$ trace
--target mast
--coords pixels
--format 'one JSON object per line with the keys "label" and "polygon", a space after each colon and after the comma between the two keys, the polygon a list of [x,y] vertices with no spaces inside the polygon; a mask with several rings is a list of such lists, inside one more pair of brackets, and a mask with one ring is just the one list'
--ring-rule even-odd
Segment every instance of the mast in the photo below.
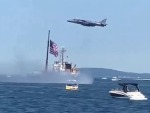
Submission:
{"label": "mast", "polygon": [[63,47],[62,46],[61,53],[61,62],[63,66],[64,60],[64,54],[66,51],[67,50]]}
{"label": "mast", "polygon": [[47,70],[48,66],[48,60],[49,48],[49,39],[50,35],[50,31],[49,29],[48,35],[47,48],[46,59],[45,68],[45,72],[47,72],[48,68]]}

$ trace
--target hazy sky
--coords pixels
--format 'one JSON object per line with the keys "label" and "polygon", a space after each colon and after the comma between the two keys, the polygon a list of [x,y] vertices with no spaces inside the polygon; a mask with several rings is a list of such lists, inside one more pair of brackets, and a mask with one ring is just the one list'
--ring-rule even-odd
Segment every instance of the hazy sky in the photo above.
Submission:
{"label": "hazy sky", "polygon": [[[68,60],[74,64],[76,63],[78,67],[90,67],[107,68],[130,72],[139,72],[141,73],[150,72],[150,0],[0,0],[0,53],[0,72],[24,70],[25,71],[31,69],[43,70],[45,65],[46,49],[48,30],[52,30],[50,36],[53,41],[57,43],[59,47],[64,46],[67,50]],[[107,27],[87,27],[67,22],[68,19],[72,19],[74,18],[84,19],[94,21],[100,21],[105,18],[107,18]],[[49,58],[50,66],[55,58],[52,54],[51,54]]]}

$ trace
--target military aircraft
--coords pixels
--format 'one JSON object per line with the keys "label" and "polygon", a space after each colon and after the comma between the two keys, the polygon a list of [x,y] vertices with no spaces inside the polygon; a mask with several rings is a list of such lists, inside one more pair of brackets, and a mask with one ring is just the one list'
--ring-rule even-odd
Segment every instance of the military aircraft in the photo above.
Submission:
{"label": "military aircraft", "polygon": [[67,22],[69,22],[83,25],[84,26],[92,27],[99,26],[103,27],[107,25],[106,22],[107,19],[103,19],[102,21],[98,22],[93,22],[88,20],[76,19],[70,19],[72,20],[67,20]]}

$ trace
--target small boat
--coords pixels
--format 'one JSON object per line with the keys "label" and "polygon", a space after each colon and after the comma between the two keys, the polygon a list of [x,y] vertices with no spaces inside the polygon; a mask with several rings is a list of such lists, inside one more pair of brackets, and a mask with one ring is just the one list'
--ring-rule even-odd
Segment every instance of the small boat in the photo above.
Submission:
{"label": "small boat", "polygon": [[108,78],[105,77],[100,78],[104,80]]}
{"label": "small boat", "polygon": [[114,78],[113,76],[111,80],[114,81],[120,81],[121,79],[115,76]]}
{"label": "small boat", "polygon": [[119,88],[115,89],[114,89],[110,91],[109,90],[109,94],[113,97],[120,98],[129,98],[131,100],[147,100],[147,99],[140,91],[138,87],[138,84],[136,83],[119,83],[120,86],[122,86],[122,89],[117,89]]}
{"label": "small boat", "polygon": [[77,84],[76,80],[68,80],[68,83],[66,85],[66,90],[78,90],[79,89],[78,86],[78,82]]}

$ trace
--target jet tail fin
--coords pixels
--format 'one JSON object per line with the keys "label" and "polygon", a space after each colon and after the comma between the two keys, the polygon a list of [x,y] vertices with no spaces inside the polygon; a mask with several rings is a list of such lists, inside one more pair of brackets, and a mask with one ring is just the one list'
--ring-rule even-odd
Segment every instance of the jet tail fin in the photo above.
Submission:
{"label": "jet tail fin", "polygon": [[104,25],[107,25],[106,22],[107,19],[103,19],[100,23]]}

